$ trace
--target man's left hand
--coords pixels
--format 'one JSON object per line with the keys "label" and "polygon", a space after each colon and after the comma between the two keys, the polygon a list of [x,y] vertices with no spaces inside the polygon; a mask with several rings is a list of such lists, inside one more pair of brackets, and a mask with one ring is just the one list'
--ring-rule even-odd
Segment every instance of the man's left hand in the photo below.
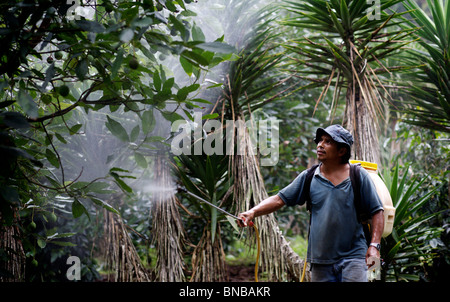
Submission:
{"label": "man's left hand", "polygon": [[375,247],[373,246],[369,246],[369,247],[366,254],[366,262],[368,266],[368,268],[370,268],[377,263],[380,263],[380,254],[379,250]]}

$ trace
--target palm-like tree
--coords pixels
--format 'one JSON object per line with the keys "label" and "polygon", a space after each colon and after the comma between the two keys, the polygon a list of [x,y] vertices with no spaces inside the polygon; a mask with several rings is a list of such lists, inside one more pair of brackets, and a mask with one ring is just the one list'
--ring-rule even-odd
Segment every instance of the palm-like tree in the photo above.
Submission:
{"label": "palm-like tree", "polygon": [[103,210],[104,217],[105,221],[104,226],[106,251],[105,255],[106,261],[106,266],[110,269],[114,271],[114,276],[108,276],[108,281],[121,282],[146,282],[151,281],[149,273],[143,265],[123,220],[120,216],[107,210]]}
{"label": "palm-like tree", "polygon": [[[223,97],[220,101],[223,106],[220,114],[225,118],[241,125],[247,122],[255,123],[259,122],[252,119],[252,113],[266,104],[279,99],[289,93],[297,86],[299,81],[295,82],[290,75],[277,73],[277,69],[284,55],[277,47],[279,43],[277,42],[280,32],[276,32],[271,25],[273,21],[272,10],[266,7],[255,15],[260,15],[259,21],[252,32],[250,38],[244,39],[239,54],[240,58],[231,64],[226,76]],[[240,132],[237,126],[234,139],[235,145],[244,148],[238,150],[230,157],[231,175],[233,179],[233,198],[238,212],[245,211],[258,204],[268,197],[260,167],[259,158],[252,140],[251,130]],[[292,249],[281,233],[273,213],[257,218],[255,222],[260,232],[261,248],[261,265],[269,281],[278,281],[290,279],[300,280],[304,262]]]}
{"label": "palm-like tree", "polygon": [[364,0],[316,0],[294,1],[285,0],[286,8],[290,15],[283,23],[288,26],[305,30],[303,37],[293,39],[290,43],[286,43],[286,47],[293,52],[293,61],[288,63],[289,68],[298,76],[310,80],[313,86],[322,86],[323,90],[316,104],[316,108],[320,101],[324,100],[328,92],[333,90],[332,101],[332,112],[337,108],[341,95],[345,98],[345,109],[344,124],[353,134],[355,141],[352,156],[356,159],[375,162],[379,163],[379,150],[377,134],[379,116],[383,116],[384,100],[389,99],[389,94],[383,84],[382,75],[398,68],[387,66],[386,59],[408,43],[408,37],[413,29],[402,29],[397,26],[401,15],[391,11],[401,0],[382,0],[371,3]]}
{"label": "palm-like tree", "polygon": [[[258,11],[254,12],[256,1],[218,1],[225,9],[222,15],[226,15],[224,24],[230,24],[229,20],[233,20],[231,28],[224,25],[226,41],[238,49],[238,59],[229,63],[220,72],[218,81],[223,81],[223,90],[219,99],[214,105],[212,112],[218,113],[220,118],[223,122],[222,127],[223,132],[227,132],[224,120],[233,122],[233,141],[236,148],[234,154],[227,158],[227,166],[231,169],[226,173],[232,185],[233,204],[222,204],[228,211],[238,213],[246,210],[268,197],[261,172],[257,154],[247,128],[240,133],[235,125],[243,124],[251,118],[254,111],[279,98],[295,87],[298,83],[293,83],[290,75],[277,75],[274,67],[278,66],[283,56],[277,49],[276,39],[280,34],[275,32],[271,26],[274,18],[274,8],[265,7]],[[288,276],[296,280],[300,279],[303,266],[303,261],[291,248],[279,229],[274,214],[258,218],[256,224],[260,233],[261,243],[261,265],[269,281],[287,280]],[[199,246],[208,250],[220,250],[220,246],[215,247],[213,244],[221,242],[219,237],[213,241],[214,231],[209,235],[206,229]],[[197,162],[196,167],[192,167],[191,171],[198,170],[191,178],[199,178],[202,174],[211,176],[214,172],[203,169],[201,164]],[[203,190],[196,193],[214,203],[220,199],[217,195],[214,199],[211,194],[202,194],[201,191],[212,192]],[[209,261],[217,272],[222,272],[220,263],[212,261],[220,261],[220,256]],[[196,278],[206,274],[199,270],[192,272]],[[195,193],[198,189],[194,187],[186,189]],[[184,179],[183,184],[189,183],[189,179]],[[184,164],[188,167],[189,161],[185,160]],[[238,153],[237,146],[243,146]],[[215,220],[211,219],[212,225],[215,225]],[[207,176],[206,180],[213,179]]]}
{"label": "palm-like tree", "polygon": [[415,118],[407,120],[407,122],[427,128],[450,133],[450,6],[449,1],[436,0],[432,1],[427,0],[428,6],[431,12],[431,17],[413,1],[407,0],[404,6],[411,10],[410,14],[413,18],[415,22],[408,22],[408,26],[413,28],[419,26],[418,32],[420,48],[412,50],[411,65],[416,66],[420,64],[418,68],[413,70],[411,81],[413,84],[408,86],[408,98],[413,101],[408,102],[407,112]]}
{"label": "palm-like tree", "polygon": [[[196,224],[203,228],[201,237],[199,241],[195,246],[192,256],[192,275],[190,281],[199,282],[204,282],[227,281],[225,262],[225,254],[223,248],[220,223],[225,214],[218,211],[214,208],[203,202],[199,198],[206,200],[211,203],[222,208],[230,208],[230,198],[232,183],[229,178],[228,169],[228,161],[226,155],[187,155],[181,154],[174,159],[175,172],[183,185],[191,194],[186,194],[186,199],[189,203],[186,210],[190,217],[196,220]],[[190,233],[196,233],[192,229]]]}

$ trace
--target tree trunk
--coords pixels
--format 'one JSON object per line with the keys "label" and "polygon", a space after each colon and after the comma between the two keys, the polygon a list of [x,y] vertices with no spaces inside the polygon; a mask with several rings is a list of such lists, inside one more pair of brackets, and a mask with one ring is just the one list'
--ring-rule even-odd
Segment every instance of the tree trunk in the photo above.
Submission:
{"label": "tree trunk", "polygon": [[25,254],[23,248],[19,229],[15,222],[10,226],[2,226],[0,229],[0,248],[3,252],[2,253],[6,254],[7,260],[3,259],[0,262],[0,271],[3,275],[2,277],[0,274],[0,282],[20,282],[24,281],[25,275]]}
{"label": "tree trunk", "polygon": [[359,82],[355,76],[347,87],[346,102],[344,125],[352,134],[354,139],[354,143],[352,147],[352,151],[351,158],[357,160],[367,161],[380,164],[380,157],[379,144],[377,132],[378,127],[377,118],[378,118],[375,112],[374,103],[371,99],[376,97],[373,91],[373,88],[369,86],[369,81],[365,75],[359,75]]}
{"label": "tree trunk", "polygon": [[192,269],[193,271],[190,282],[222,282],[227,280],[225,265],[225,254],[223,250],[222,242],[220,234],[220,227],[217,228],[214,243],[212,240],[211,232],[208,225],[204,228],[203,234],[192,255]]}
{"label": "tree trunk", "polygon": [[[261,249],[261,265],[262,269],[266,274],[269,281],[285,281],[289,279],[299,281],[301,278],[304,262],[291,248],[279,229],[278,224],[273,213],[255,218],[255,224],[260,231]],[[258,162],[258,157],[254,154],[253,147],[248,131],[244,131],[235,136],[244,149],[241,155],[234,155],[229,158],[232,160],[232,176],[234,179],[234,202],[236,203],[238,212],[246,211],[259,203],[268,197]],[[238,119],[244,120],[243,116]],[[308,275],[305,280],[309,280]]]}
{"label": "tree trunk", "polygon": [[114,280],[109,280],[107,281],[124,282],[139,282],[150,281],[150,279],[147,271],[143,266],[131,239],[120,216],[104,209],[105,223],[106,255],[107,267],[115,271]]}
{"label": "tree trunk", "polygon": [[178,208],[169,168],[165,158],[161,155],[157,155],[154,169],[155,173],[155,178],[153,181],[160,190],[155,191],[152,202],[152,230],[155,246],[157,252],[156,275],[156,280],[162,282],[180,282],[185,281],[184,270],[183,249],[183,245],[185,241],[185,233]]}

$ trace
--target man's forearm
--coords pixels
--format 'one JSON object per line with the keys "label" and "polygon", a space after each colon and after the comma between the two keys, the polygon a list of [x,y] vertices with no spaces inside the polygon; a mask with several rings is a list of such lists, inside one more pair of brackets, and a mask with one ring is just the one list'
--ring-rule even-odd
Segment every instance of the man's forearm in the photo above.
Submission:
{"label": "man's forearm", "polygon": [[284,202],[283,201],[278,195],[274,195],[264,200],[259,204],[251,209],[250,211],[253,211],[254,215],[254,217],[256,217],[269,214],[279,209],[284,206]]}
{"label": "man's forearm", "polygon": [[239,219],[237,222],[239,226],[243,227],[248,225],[248,222],[252,221],[256,217],[269,214],[279,209],[284,206],[284,201],[277,195],[268,198],[264,200],[259,204],[249,210],[238,215]]}
{"label": "man's forearm", "polygon": [[381,242],[381,238],[384,230],[384,212],[385,211],[381,210],[377,212],[372,216],[372,221],[371,228],[372,226],[371,238],[371,242],[374,243],[379,243]]}

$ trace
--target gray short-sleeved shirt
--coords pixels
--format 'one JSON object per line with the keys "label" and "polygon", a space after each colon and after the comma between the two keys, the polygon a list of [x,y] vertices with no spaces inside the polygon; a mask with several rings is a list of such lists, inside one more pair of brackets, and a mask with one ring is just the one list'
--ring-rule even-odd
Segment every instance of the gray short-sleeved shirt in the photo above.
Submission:
{"label": "gray short-sleeved shirt", "polygon": [[[319,264],[332,264],[341,259],[348,258],[364,258],[367,250],[367,246],[362,225],[358,223],[354,203],[354,196],[350,178],[335,186],[320,173],[320,165],[316,170],[311,183],[310,194],[312,205],[311,223],[307,256],[308,262]],[[383,208],[375,187],[368,173],[365,169],[360,169],[362,206],[363,210],[372,215]],[[301,205],[300,198],[306,176],[306,170],[295,178],[293,182],[278,192],[278,196],[282,199],[287,206]]]}

